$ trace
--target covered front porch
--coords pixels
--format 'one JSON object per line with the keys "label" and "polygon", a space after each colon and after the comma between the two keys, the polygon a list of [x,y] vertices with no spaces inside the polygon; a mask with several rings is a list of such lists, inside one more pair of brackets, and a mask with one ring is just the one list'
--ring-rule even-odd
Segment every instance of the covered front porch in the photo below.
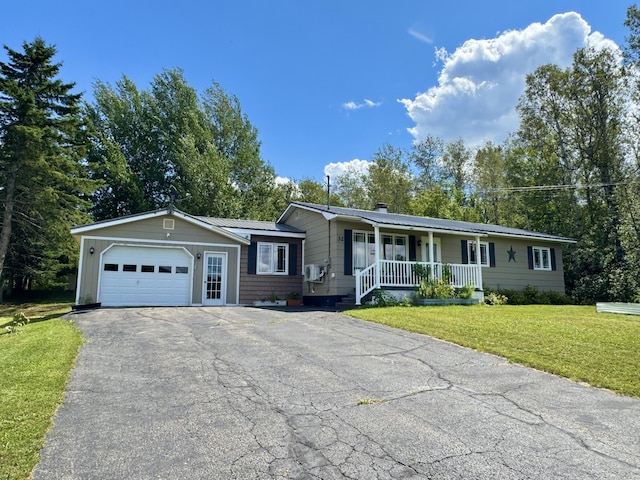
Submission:
{"label": "covered front porch", "polygon": [[[384,241],[380,241],[381,237],[391,237],[385,233],[381,233],[379,227],[375,226],[374,233],[371,237],[369,256],[369,265],[364,268],[358,268],[354,265],[356,305],[361,305],[364,297],[375,289],[385,288],[412,289],[419,286],[422,279],[446,281],[458,289],[469,285],[480,291],[483,285],[481,255],[474,255],[474,259],[468,257],[469,263],[461,264],[438,261],[440,259],[438,239],[434,238],[434,233],[438,234],[442,232],[427,231],[425,254],[421,261],[417,261],[413,252],[414,258],[407,259],[402,255],[390,255]],[[474,241],[469,241],[474,252],[482,252],[482,247],[479,235],[474,235]]]}

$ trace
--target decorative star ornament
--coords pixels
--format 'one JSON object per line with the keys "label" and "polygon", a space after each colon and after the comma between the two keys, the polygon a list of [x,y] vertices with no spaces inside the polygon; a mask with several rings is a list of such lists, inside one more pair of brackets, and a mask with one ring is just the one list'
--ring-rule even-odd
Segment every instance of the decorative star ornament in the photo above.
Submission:
{"label": "decorative star ornament", "polygon": [[515,256],[517,252],[513,250],[513,248],[514,247],[510,246],[510,250],[507,251],[508,255],[509,255],[508,259],[508,263],[509,262],[513,261],[515,263],[516,261]]}

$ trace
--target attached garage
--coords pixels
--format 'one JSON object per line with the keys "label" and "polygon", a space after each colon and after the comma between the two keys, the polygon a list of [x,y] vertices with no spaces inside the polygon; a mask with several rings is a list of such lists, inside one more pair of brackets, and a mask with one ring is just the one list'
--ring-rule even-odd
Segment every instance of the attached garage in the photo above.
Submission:
{"label": "attached garage", "polygon": [[104,306],[186,306],[190,304],[192,285],[193,256],[183,248],[178,248],[147,246],[119,245],[114,244],[101,254],[98,294],[98,300]]}
{"label": "attached garage", "polygon": [[105,307],[148,306],[180,306],[235,305],[239,304],[240,262],[242,248],[250,244],[249,239],[198,218],[170,208],[87,224],[72,228],[71,233],[80,245],[80,259],[78,269],[78,287],[76,293],[76,304],[88,304],[99,302]]}

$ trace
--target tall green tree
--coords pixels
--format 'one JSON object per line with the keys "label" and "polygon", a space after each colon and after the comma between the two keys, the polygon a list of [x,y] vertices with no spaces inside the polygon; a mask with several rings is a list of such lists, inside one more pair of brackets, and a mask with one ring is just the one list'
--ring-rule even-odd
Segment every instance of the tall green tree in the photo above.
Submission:
{"label": "tall green tree", "polygon": [[415,181],[416,183],[415,188],[418,193],[424,189],[431,189],[435,186],[440,184],[443,175],[442,170],[443,168],[442,161],[444,146],[444,142],[440,139],[432,135],[428,135],[423,139],[413,144],[409,157],[410,161],[415,167],[417,172]]}
{"label": "tall green tree", "polygon": [[257,131],[243,113],[237,97],[227,95],[216,82],[201,95],[187,83],[180,69],[165,71],[154,77],[149,90],[141,90],[125,76],[113,86],[98,81],[94,88],[95,103],[86,106],[87,116],[91,121],[93,135],[88,154],[93,176],[103,182],[103,187],[95,192],[93,214],[97,220],[165,207],[175,195],[178,207],[193,214],[239,218],[272,219],[277,213],[274,203],[282,198],[283,190],[276,185],[274,168],[262,161]]}
{"label": "tall green tree", "polygon": [[2,204],[2,229],[0,233],[0,277],[9,278],[9,287],[27,287],[40,280],[40,284],[51,282],[59,284],[67,280],[58,277],[63,265],[69,266],[73,262],[68,231],[71,225],[81,223],[88,218],[82,213],[89,206],[86,197],[94,185],[88,180],[83,159],[85,134],[79,106],[81,95],[72,93],[74,83],[65,83],[58,77],[61,65],[53,61],[57,48],[46,44],[41,37],[23,45],[23,52],[5,46],[8,62],[0,62],[0,172]]}
{"label": "tall green tree", "polygon": [[399,213],[409,213],[413,190],[413,180],[404,150],[385,144],[373,156],[366,181],[367,191],[371,207],[378,203],[383,203],[387,205],[390,212]]}
{"label": "tall green tree", "polygon": [[627,232],[629,213],[623,210],[626,180],[629,171],[623,146],[626,142],[624,123],[627,116],[627,94],[624,70],[615,51],[584,48],[576,52],[572,66],[564,71],[552,65],[542,67],[527,78],[527,88],[519,106],[522,121],[519,135],[521,149],[526,159],[522,164],[533,184],[535,195],[526,202],[527,207],[535,211],[536,226],[543,222],[550,227],[544,230],[578,238],[582,241],[566,258],[565,268],[567,283],[581,301],[618,299],[629,300],[638,286],[637,277],[640,271],[628,261]]}

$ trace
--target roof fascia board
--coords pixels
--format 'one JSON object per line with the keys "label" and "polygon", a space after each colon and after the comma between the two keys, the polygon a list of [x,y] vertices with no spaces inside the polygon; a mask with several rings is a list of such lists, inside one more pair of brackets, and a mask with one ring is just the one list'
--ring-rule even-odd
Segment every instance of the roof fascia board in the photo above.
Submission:
{"label": "roof fascia board", "polygon": [[416,232],[424,232],[426,233],[431,232],[441,234],[446,234],[464,236],[469,236],[476,237],[474,236],[486,237],[488,234],[481,232],[474,232],[459,230],[450,230],[415,226],[411,226],[374,222],[363,218],[362,221],[369,224],[374,227],[380,227],[389,229],[413,231]]}
{"label": "roof fascia board", "polygon": [[176,216],[190,223],[201,227],[205,229],[218,234],[242,244],[247,245],[250,243],[248,240],[234,233],[207,223],[178,210],[165,209],[146,213],[119,218],[71,228],[71,235],[75,236],[92,231],[148,219],[164,215],[169,215]]}
{"label": "roof fascia board", "polygon": [[562,237],[553,237],[551,238],[542,236],[530,235],[523,235],[500,233],[494,232],[489,234],[490,236],[503,237],[507,238],[524,239],[531,240],[546,241],[556,243],[563,243],[574,244],[578,242],[576,240]]}
{"label": "roof fascia board", "polygon": [[73,227],[70,229],[72,235],[74,235],[103,228],[121,225],[141,220],[152,218],[156,216],[170,214],[168,208],[163,210],[159,210],[138,214],[130,215],[123,217],[101,221],[90,224]]}

